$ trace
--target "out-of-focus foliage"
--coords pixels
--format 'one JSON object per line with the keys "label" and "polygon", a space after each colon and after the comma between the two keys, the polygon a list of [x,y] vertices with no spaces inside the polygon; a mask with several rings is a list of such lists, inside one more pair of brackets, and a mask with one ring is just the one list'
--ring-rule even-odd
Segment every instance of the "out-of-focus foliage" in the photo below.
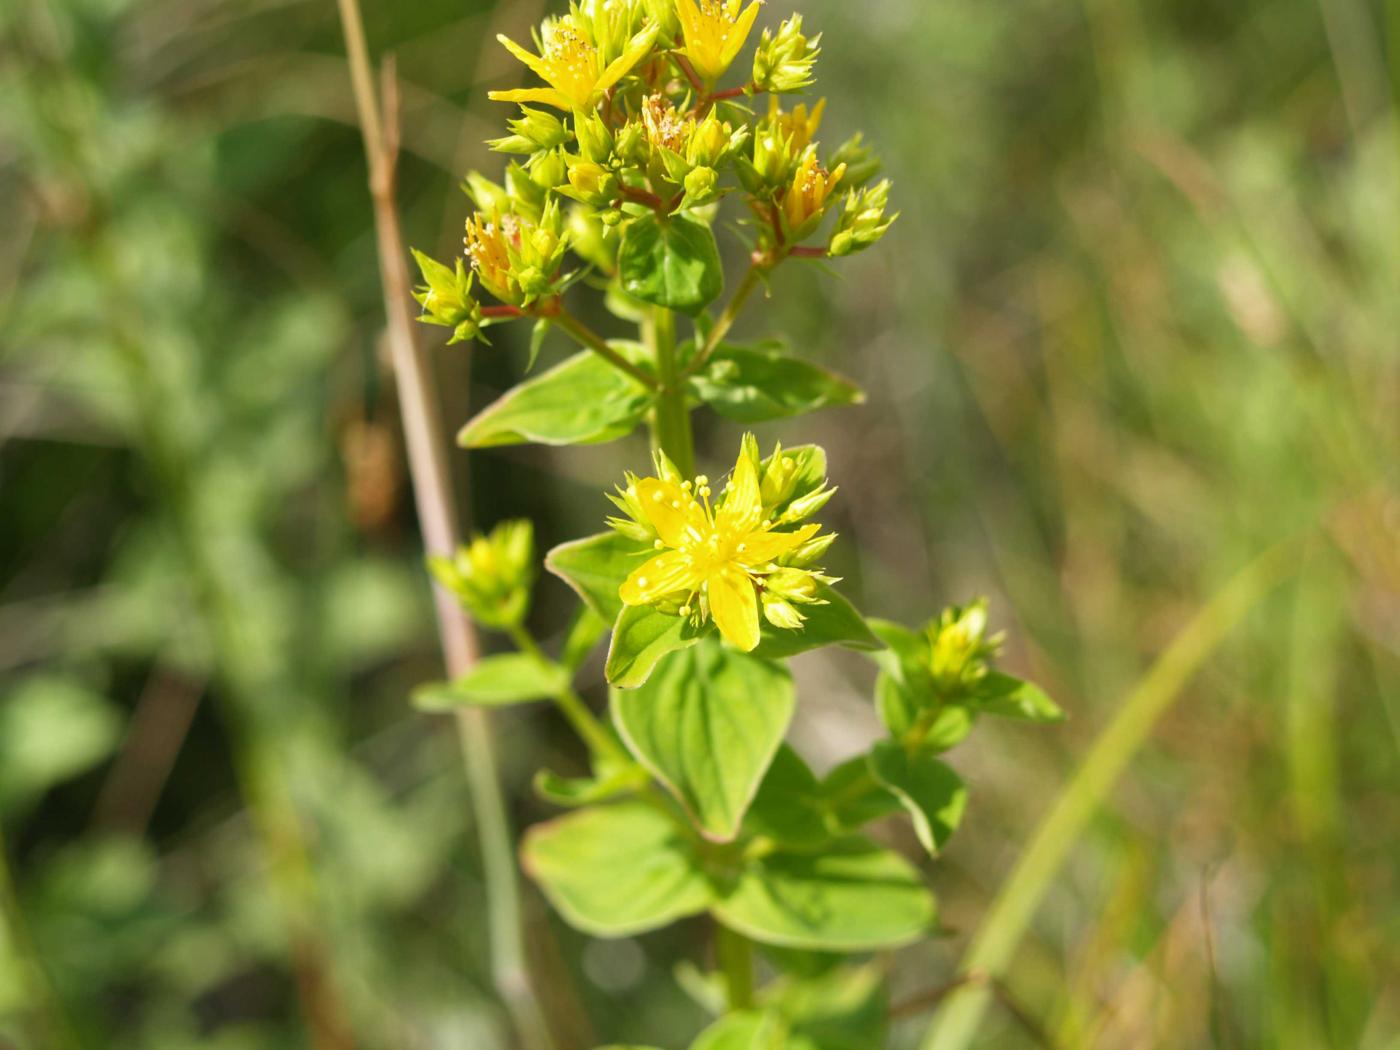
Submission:
{"label": "out-of-focus foliage", "polygon": [[[914,999],[947,975],[1015,852],[1115,704],[1179,627],[1240,564],[1283,537],[1307,534],[1295,572],[1190,688],[1072,856],[1003,990],[1058,1045],[1385,1046],[1400,1028],[1400,805],[1400,138],[1400,9],[1360,0],[812,2],[801,10],[823,37],[824,126],[837,136],[858,124],[880,145],[902,219],[834,283],[814,269],[777,274],[790,315],[767,323],[861,384],[881,412],[852,408],[811,418],[801,433],[830,451],[846,586],[868,611],[911,622],[945,600],[983,591],[1016,617],[1006,664],[1046,684],[1073,719],[1056,735],[995,726],[956,752],[977,815],[941,855],[936,882],[950,939],[894,955],[894,1040],[906,1046],[924,1025]],[[408,705],[410,683],[440,676],[378,334],[380,304],[364,176],[333,5],[267,0],[13,0],[0,20],[0,814],[22,922],[69,1022],[89,1046],[306,1046],[294,981],[324,985],[328,1012],[310,1026],[386,1047],[505,1045],[488,989],[477,863],[451,734]],[[403,87],[401,198],[409,240],[450,259],[461,242],[453,178],[485,156],[481,88],[516,88],[521,72],[493,43],[497,30],[522,38],[542,6],[435,1],[366,5],[372,46],[397,51]],[[551,1012],[581,1045],[695,1032],[703,1015],[670,972],[698,929],[590,945],[543,915],[533,924]],[[512,450],[472,453],[471,492],[483,524],[522,515],[541,523],[540,548],[594,527],[613,457]],[[821,655],[798,665],[804,750],[835,764],[877,735],[865,662]],[[497,351],[442,349],[439,373],[449,421],[459,423],[523,371],[529,351],[498,328]],[[26,1039],[37,987],[24,944],[0,935],[0,1038]],[[520,710],[500,716],[507,767],[575,771],[545,721]],[[543,633],[564,630],[564,590],[541,582],[532,616]],[[1009,1010],[993,1011],[985,1045],[1036,1043]],[[739,422],[701,438],[718,455],[736,444]],[[520,823],[548,810],[523,792],[512,801]]]}

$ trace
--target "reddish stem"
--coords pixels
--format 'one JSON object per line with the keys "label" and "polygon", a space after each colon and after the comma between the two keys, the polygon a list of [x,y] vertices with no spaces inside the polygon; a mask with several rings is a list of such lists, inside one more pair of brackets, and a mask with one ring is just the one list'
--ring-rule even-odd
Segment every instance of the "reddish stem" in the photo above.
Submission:
{"label": "reddish stem", "polygon": [[623,185],[620,189],[621,195],[630,200],[641,203],[660,211],[665,208],[665,204],[659,196],[651,192],[637,189]]}
{"label": "reddish stem", "polygon": [[795,256],[812,258],[821,257],[825,257],[828,253],[826,248],[811,246],[794,246],[788,249],[788,254]]}
{"label": "reddish stem", "polygon": [[679,52],[674,52],[673,57],[677,64],[691,84],[697,94],[697,98],[704,98],[705,92],[703,84],[696,73],[693,67],[685,56]]}
{"label": "reddish stem", "polygon": [[491,305],[483,306],[481,310],[482,316],[486,318],[498,318],[509,317],[511,318],[523,316],[523,312],[517,306],[503,304],[501,305]]}
{"label": "reddish stem", "polygon": [[705,100],[707,104],[716,101],[728,99],[742,96],[748,93],[752,88],[753,84],[747,84],[742,86],[711,93]]}

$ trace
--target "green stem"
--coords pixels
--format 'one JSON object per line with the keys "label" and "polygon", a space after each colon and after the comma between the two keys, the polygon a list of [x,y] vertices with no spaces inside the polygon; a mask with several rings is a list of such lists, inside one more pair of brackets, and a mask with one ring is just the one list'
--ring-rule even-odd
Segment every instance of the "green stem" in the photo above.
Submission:
{"label": "green stem", "polygon": [[662,307],[653,307],[644,326],[644,334],[656,364],[660,388],[654,409],[653,428],[653,444],[666,454],[683,476],[693,476],[695,471],[694,445],[684,377],[679,373],[676,349],[674,313]]}
{"label": "green stem", "polygon": [[715,947],[718,965],[724,977],[728,1009],[734,1011],[747,1009],[753,1005],[755,974],[753,942],[743,935],[720,923],[716,923],[716,934]]}
{"label": "green stem", "polygon": [[[579,695],[570,686],[566,685],[552,697],[560,711],[596,758],[601,758],[619,764],[631,764],[631,759],[598,719]],[[543,666],[553,669],[558,665],[547,656],[523,625],[507,629],[510,636],[520,651],[532,657]]]}
{"label": "green stem", "polygon": [[1060,794],[994,901],[959,966],[960,975],[973,979],[954,989],[923,1040],[923,1050],[960,1050],[973,1042],[990,997],[987,979],[999,978],[1006,969],[1026,929],[1065,858],[1124,769],[1145,742],[1157,722],[1205,660],[1289,568],[1296,555],[1296,543],[1286,542],[1258,557],[1221,589],[1180,633],[1124,700],[1110,724],[1102,731],[1074,777]]}
{"label": "green stem", "polygon": [[756,262],[752,264],[729,302],[716,320],[700,350],[680,373],[679,379],[683,381],[704,367],[729,331],[746,302],[759,285],[762,275],[769,267]]}
{"label": "green stem", "polygon": [[58,996],[29,933],[18,899],[9,862],[3,829],[0,825],[0,961],[7,952],[14,956],[24,987],[24,998],[27,1008],[22,1011],[23,1022],[30,1031],[30,1038],[34,1047],[75,1048],[81,1044],[65,1015]]}
{"label": "green stem", "polygon": [[557,312],[548,316],[549,321],[563,329],[582,345],[595,353],[649,389],[658,389],[657,379],[628,360],[610,346],[605,339],[571,314],[560,305]]}

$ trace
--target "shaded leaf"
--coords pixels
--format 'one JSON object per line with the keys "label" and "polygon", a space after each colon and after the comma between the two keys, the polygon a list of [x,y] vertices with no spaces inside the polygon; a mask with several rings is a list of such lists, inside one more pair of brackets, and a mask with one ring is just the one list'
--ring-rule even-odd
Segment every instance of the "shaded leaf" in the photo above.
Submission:
{"label": "shaded leaf", "polygon": [[786,731],[797,702],[791,675],[783,668],[725,647],[713,637],[664,661],[645,683],[635,690],[613,690],[611,706],[613,720],[629,749],[679,800],[707,837],[720,842],[732,840]]}
{"label": "shaded leaf", "polygon": [[649,545],[610,530],[556,546],[545,557],[545,567],[566,582],[596,612],[611,624],[623,609],[618,590],[628,575],[645,557],[655,553]]}
{"label": "shaded leaf", "polygon": [[747,865],[732,888],[711,909],[724,924],[762,943],[830,951],[858,951],[892,947],[919,938],[935,918],[934,898],[912,866],[895,852],[879,848],[863,838],[847,839],[817,854],[775,853]]}
{"label": "shaded leaf", "polygon": [[[627,435],[641,422],[652,399],[647,388],[590,351],[582,351],[536,377],[519,384],[474,417],[458,432],[458,444],[472,449],[530,442],[552,445],[589,444],[610,441]],[[637,344],[615,341],[609,344],[632,360],[645,353]]]}
{"label": "shaded leaf", "polygon": [[723,289],[723,271],[713,233],[708,226],[683,214],[674,215],[664,220],[653,214],[646,214],[632,221],[625,227],[618,255],[618,269],[624,291],[629,295],[645,302],[694,315],[718,297]]}
{"label": "shaded leaf", "polygon": [[695,629],[687,618],[661,612],[649,606],[625,606],[615,622],[604,674],[612,685],[624,689],[637,688],[647,680],[658,662],[667,654],[693,645],[711,629],[710,623]]}
{"label": "shaded leaf", "polygon": [[978,710],[994,715],[1041,723],[1062,721],[1065,717],[1063,710],[1038,686],[1006,674],[990,671],[976,687],[976,705]]}
{"label": "shaded leaf", "polygon": [[522,865],[560,913],[574,927],[602,938],[625,936],[660,927],[680,918],[703,911],[712,899],[712,891],[689,845],[671,819],[646,803],[634,801],[585,809],[528,829],[522,847]]}
{"label": "shaded leaf", "polygon": [[690,378],[691,393],[719,414],[742,423],[753,423],[794,416],[830,406],[856,404],[864,400],[863,394],[855,384],[835,373],[788,354],[777,343],[766,343],[751,347],[721,345],[702,371]]}
{"label": "shaded leaf", "polygon": [[960,822],[967,803],[967,790],[961,779],[951,768],[928,752],[909,753],[906,749],[891,741],[882,741],[873,748],[869,758],[870,768],[875,777],[898,798],[910,815],[920,842],[930,854],[937,855]]}
{"label": "shaded leaf", "polygon": [[826,645],[837,644],[848,648],[870,650],[879,649],[882,644],[866,625],[860,614],[850,602],[831,587],[824,584],[819,587],[819,596],[827,604],[811,604],[799,606],[806,620],[800,629],[792,630],[776,627],[766,621],[762,622],[760,643],[752,655],[771,660],[782,659]]}
{"label": "shaded leaf", "polygon": [[774,1010],[752,1010],[734,1012],[720,1019],[705,1029],[691,1046],[690,1050],[785,1050],[788,1046],[788,1026],[780,1013]]}

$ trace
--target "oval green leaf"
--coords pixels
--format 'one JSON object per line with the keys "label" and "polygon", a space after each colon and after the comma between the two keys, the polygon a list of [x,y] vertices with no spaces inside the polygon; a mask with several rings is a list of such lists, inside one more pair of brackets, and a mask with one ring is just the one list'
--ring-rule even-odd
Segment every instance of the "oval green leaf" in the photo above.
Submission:
{"label": "oval green leaf", "polygon": [[774,853],[747,866],[729,891],[711,909],[724,924],[762,943],[788,947],[850,952],[895,947],[923,936],[935,916],[934,899],[914,868],[896,853],[877,847],[866,839],[847,839],[818,854]]}
{"label": "oval green leaf", "polygon": [[844,377],[786,353],[779,343],[769,342],[750,347],[721,345],[704,369],[690,379],[691,394],[719,414],[742,423],[754,423],[799,415],[825,407],[861,403],[865,398],[859,387]]}
{"label": "oval green leaf", "polygon": [[697,629],[686,618],[661,612],[649,606],[624,606],[615,623],[605,667],[605,676],[610,684],[622,689],[638,688],[646,681],[659,661],[667,654],[693,645],[711,629],[709,623]]}
{"label": "oval green leaf", "polygon": [[998,716],[1039,723],[1061,722],[1065,717],[1063,710],[1038,686],[1003,673],[992,671],[977,685],[977,710]]}
{"label": "oval green leaf", "polygon": [[522,844],[522,865],[560,914],[578,930],[600,937],[626,936],[650,930],[704,910],[713,898],[710,886],[686,840],[671,819],[650,805],[637,801],[584,809],[529,829]]}
{"label": "oval green leaf", "polygon": [[630,572],[638,566],[645,557],[655,553],[648,545],[612,530],[555,546],[545,557],[545,567],[563,580],[596,612],[611,624],[622,610],[619,588]]}
{"label": "oval green leaf", "polygon": [[[548,445],[596,444],[626,436],[641,422],[651,402],[650,392],[642,385],[591,351],[582,351],[536,377],[519,384],[470,420],[458,434],[458,444],[472,449],[533,442]],[[628,359],[640,359],[646,352],[636,344],[613,340],[610,345]]]}
{"label": "oval green leaf", "polygon": [[665,659],[644,685],[632,691],[613,690],[611,706],[613,720],[630,752],[675,795],[708,839],[724,842],[733,840],[790,723],[797,701],[791,676],[784,668],[727,648],[714,636],[701,644]]}
{"label": "oval green leaf", "polygon": [[919,841],[931,855],[937,855],[960,823],[967,804],[967,789],[959,776],[951,768],[928,752],[911,753],[892,741],[882,741],[875,746],[869,757],[870,770],[878,781],[898,798],[910,815]]}
{"label": "oval green leaf", "polygon": [[634,220],[625,227],[618,257],[618,268],[624,291],[635,299],[695,316],[723,291],[723,271],[713,233],[708,226],[685,215],[677,214],[664,219],[648,214]]}
{"label": "oval green leaf", "polygon": [[824,604],[807,604],[799,607],[806,620],[800,629],[779,628],[763,621],[760,642],[752,655],[769,660],[783,659],[817,648],[833,644],[860,650],[873,650],[881,648],[881,641],[869,630],[860,614],[850,602],[831,587],[822,584],[818,593]]}

